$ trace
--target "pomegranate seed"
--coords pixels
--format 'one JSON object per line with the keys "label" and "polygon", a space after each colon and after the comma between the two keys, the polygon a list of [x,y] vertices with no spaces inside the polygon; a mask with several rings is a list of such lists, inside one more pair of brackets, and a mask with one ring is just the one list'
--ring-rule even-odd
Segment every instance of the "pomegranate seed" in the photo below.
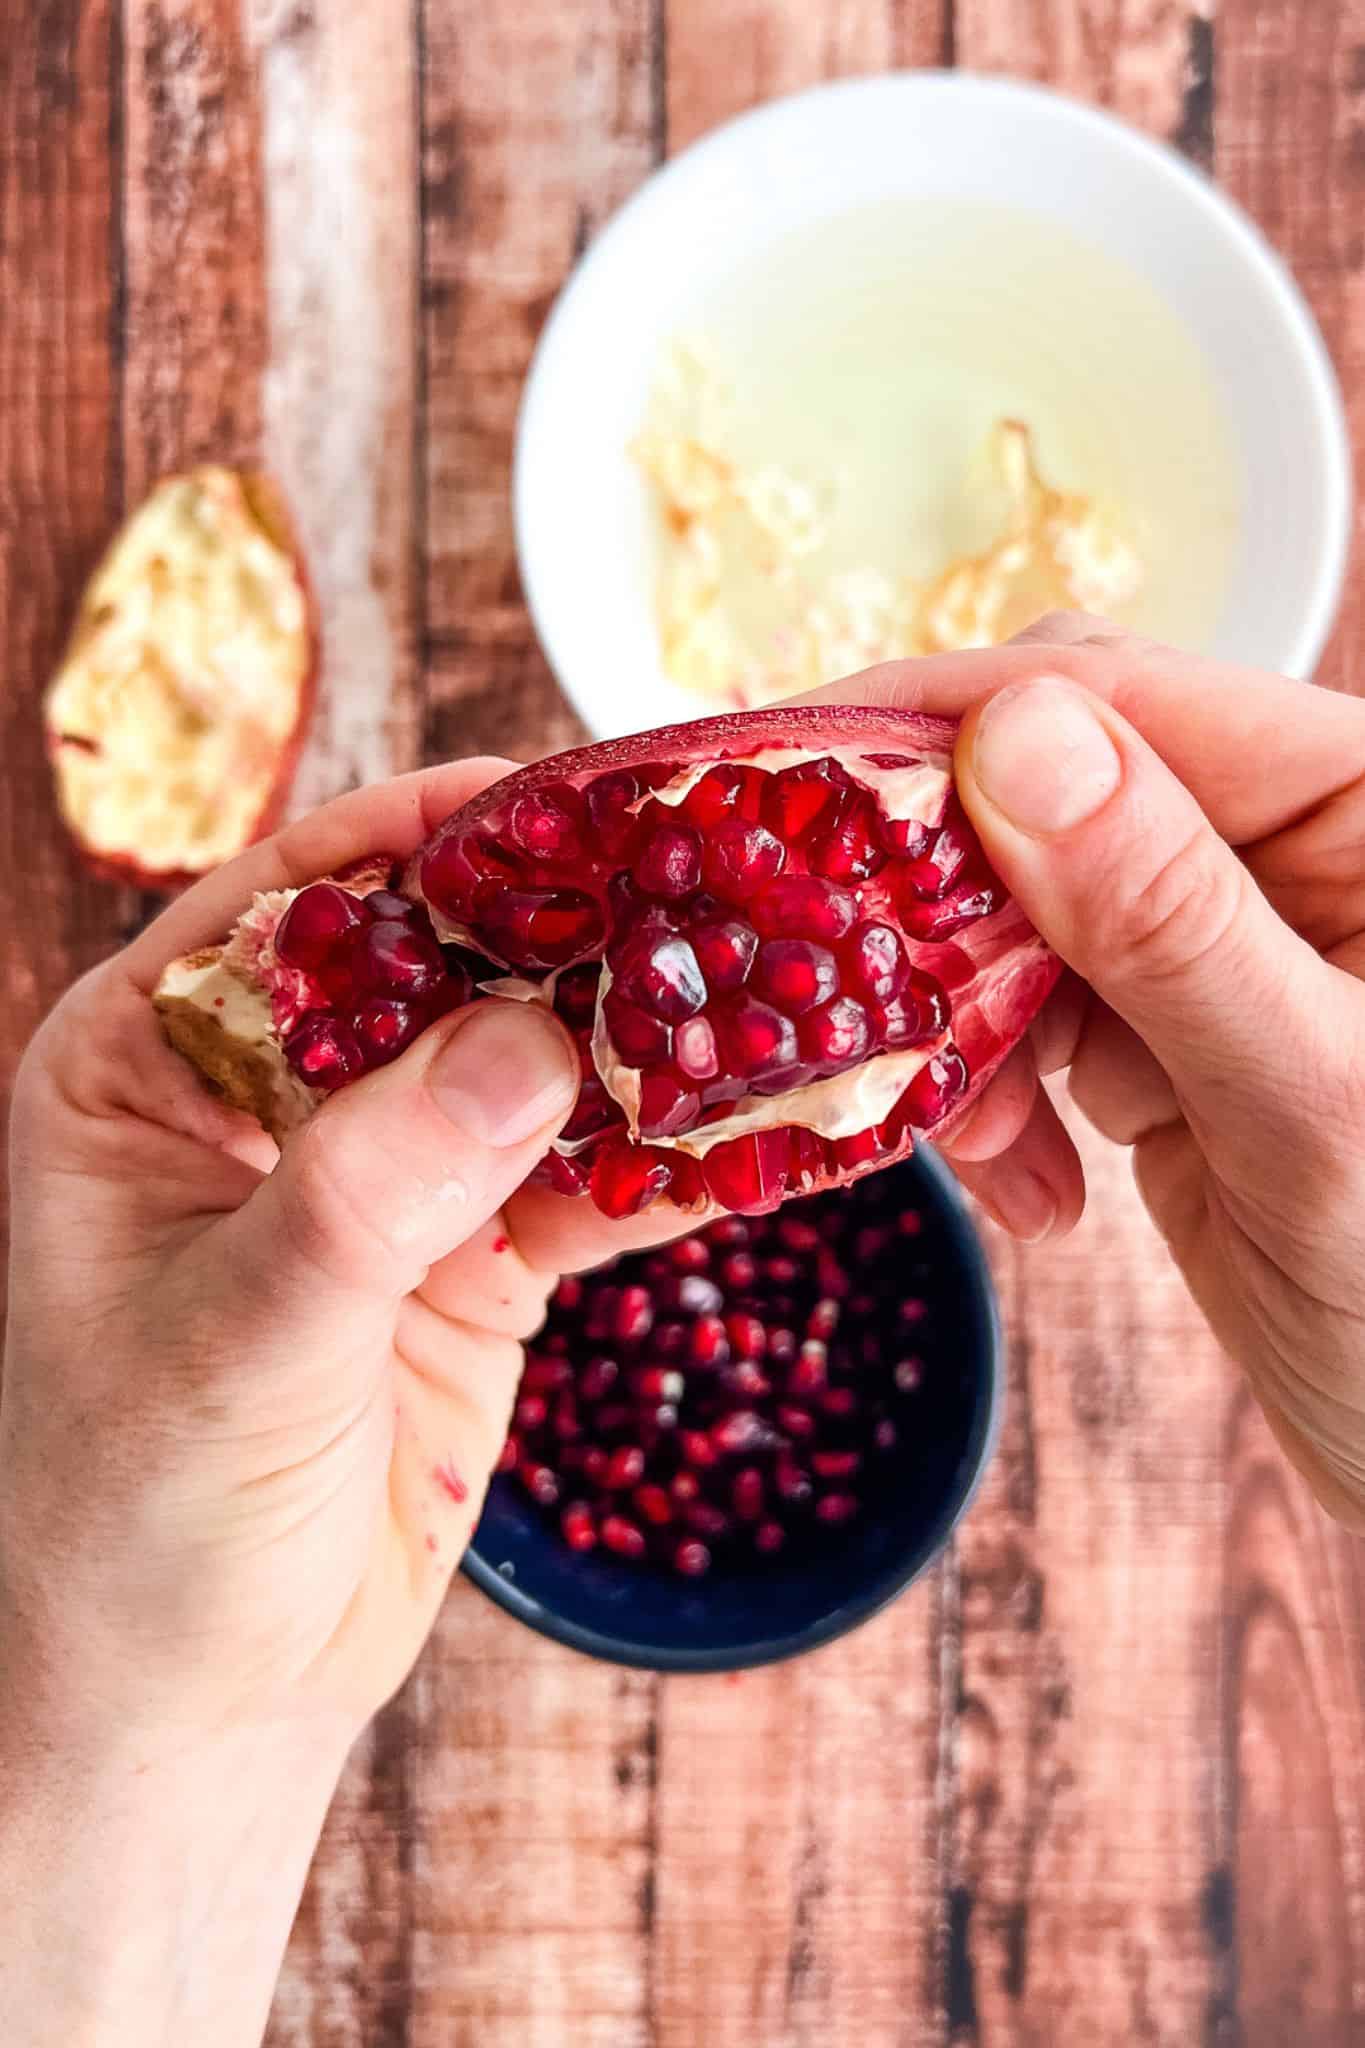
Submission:
{"label": "pomegranate seed", "polygon": [[350,948],[348,964],[357,984],[377,994],[419,999],[430,996],[447,976],[443,955],[434,940],[410,929],[406,923],[383,918],[357,934]]}
{"label": "pomegranate seed", "polygon": [[675,1475],[670,1483],[670,1492],[675,1500],[682,1503],[698,1498],[700,1493],[700,1482],[694,1472],[687,1470],[682,1470]]}
{"label": "pomegranate seed", "polygon": [[707,985],[713,994],[731,993],[743,985],[749,974],[759,946],[758,935],[750,925],[736,918],[704,921],[693,928],[690,935],[694,951]]}
{"label": "pomegranate seed", "polygon": [[758,1214],[777,1205],[786,1189],[786,1148],[781,1130],[768,1130],[718,1145],[709,1150],[702,1164],[707,1190],[713,1199],[722,1206]]}
{"label": "pomegranate seed", "polygon": [[622,1124],[624,1120],[619,1107],[608,1094],[604,1085],[594,1073],[582,1082],[575,1106],[561,1133],[566,1142],[576,1143],[600,1134],[614,1125]]}
{"label": "pomegranate seed", "polygon": [[909,1393],[917,1390],[922,1383],[924,1374],[923,1361],[917,1357],[909,1357],[900,1361],[895,1365],[892,1376],[896,1387],[900,1392]]}
{"label": "pomegranate seed", "polygon": [[599,1150],[591,1168],[590,1189],[596,1206],[609,1218],[620,1218],[637,1213],[666,1190],[672,1177],[671,1165],[667,1155],[650,1149],[621,1142],[606,1142]]}
{"label": "pomegranate seed", "polygon": [[643,1477],[645,1466],[645,1452],[638,1446],[622,1446],[610,1454],[603,1483],[610,1490],[625,1490],[637,1485]]}
{"label": "pomegranate seed", "polygon": [[651,1137],[672,1136],[694,1125],[700,1106],[700,1095],[667,1072],[647,1073],[641,1081],[638,1114],[639,1128],[643,1135]]}
{"label": "pomegranate seed", "polygon": [[796,1063],[798,1042],[796,1028],[780,1011],[745,994],[734,999],[717,1018],[722,1053],[730,1070],[748,1080],[770,1079],[792,1067]]}
{"label": "pomegranate seed", "polygon": [[889,1002],[904,987],[910,972],[910,963],[898,933],[884,923],[868,922],[858,926],[844,942],[840,956],[844,973],[856,992],[881,1004]]}
{"label": "pomegranate seed", "polygon": [[882,1419],[876,1423],[874,1431],[874,1441],[878,1450],[887,1452],[895,1448],[898,1440],[898,1433],[895,1423],[889,1419]]}
{"label": "pomegranate seed", "polygon": [[683,1373],[665,1368],[651,1366],[638,1369],[631,1373],[629,1383],[633,1392],[645,1400],[657,1402],[676,1403],[682,1399],[686,1385]]}
{"label": "pomegranate seed", "polygon": [[774,1469],[774,1482],[778,1495],[788,1503],[799,1505],[809,1501],[813,1493],[813,1483],[808,1472],[787,1454],[779,1454]]}
{"label": "pomegranate seed", "polygon": [[965,1090],[968,1079],[966,1064],[954,1046],[948,1046],[923,1066],[899,1099],[896,1111],[915,1129],[930,1129],[939,1122]]}
{"label": "pomegranate seed", "polygon": [[617,960],[613,992],[665,1023],[676,1024],[701,1009],[708,993],[696,955],[687,939],[672,931],[644,931],[634,934]]}
{"label": "pomegranate seed", "polygon": [[505,1439],[494,1468],[496,1474],[506,1474],[515,1470],[520,1460],[521,1452],[519,1442],[513,1433]]}
{"label": "pomegranate seed", "polygon": [[682,1428],[679,1432],[679,1441],[683,1456],[690,1465],[704,1469],[714,1464],[717,1458],[717,1452],[708,1435],[702,1431]]}
{"label": "pomegranate seed", "polygon": [[653,806],[662,812],[661,821],[654,824],[643,841],[632,865],[631,874],[636,886],[646,895],[671,902],[678,901],[694,892],[701,878],[701,843],[696,832],[685,825],[668,820],[663,807]]}
{"label": "pomegranate seed", "polygon": [[649,1332],[654,1322],[654,1305],[648,1289],[639,1285],[629,1285],[622,1289],[617,1299],[613,1321],[615,1334],[621,1342],[640,1342]]}
{"label": "pomegranate seed", "polygon": [[518,1399],[515,1409],[515,1419],[519,1428],[529,1433],[541,1428],[547,1419],[548,1406],[542,1395],[536,1392],[526,1392]]}
{"label": "pomegranate seed", "polygon": [[780,1523],[772,1519],[767,1519],[760,1522],[754,1532],[753,1538],[755,1549],[763,1555],[773,1555],[784,1547],[786,1535]]}
{"label": "pomegranate seed", "polygon": [[882,840],[876,805],[868,799],[855,801],[828,833],[811,838],[806,847],[807,863],[811,873],[842,882],[868,879],[886,865],[887,856]]}
{"label": "pomegranate seed", "polygon": [[849,1291],[851,1283],[847,1274],[829,1251],[823,1247],[817,1252],[816,1267],[818,1285],[822,1295],[842,1299]]}
{"label": "pomegranate seed", "polygon": [[557,1398],[552,1417],[552,1425],[555,1435],[563,1442],[571,1442],[583,1433],[577,1403],[571,1393],[563,1392]]}
{"label": "pomegranate seed", "polygon": [[856,1496],[846,1493],[833,1492],[825,1495],[816,1502],[815,1511],[817,1518],[827,1524],[842,1525],[857,1515],[860,1504]]}
{"label": "pomegranate seed", "polygon": [[725,1328],[730,1341],[733,1355],[742,1360],[755,1360],[763,1357],[767,1341],[767,1331],[762,1321],[755,1315],[736,1312],[725,1317]]}
{"label": "pomegranate seed", "polygon": [[329,1092],[360,1076],[365,1071],[365,1061],[359,1040],[348,1025],[329,1013],[315,1012],[305,1018],[289,1035],[284,1044],[285,1054],[294,1071],[309,1085]]}
{"label": "pomegranate seed", "polygon": [[692,1327],[689,1342],[690,1354],[697,1364],[707,1367],[720,1367],[728,1361],[730,1354],[729,1342],[724,1322],[719,1316],[708,1314],[699,1317]]}
{"label": "pomegranate seed", "polygon": [[834,954],[826,948],[801,939],[778,939],[765,941],[759,948],[753,971],[753,985],[758,992],[793,1017],[833,997],[839,985],[838,966]]}
{"label": "pomegranate seed", "polygon": [[788,1436],[801,1441],[808,1439],[815,1433],[816,1423],[809,1411],[790,1403],[778,1404],[776,1415],[779,1426]]}
{"label": "pomegranate seed", "polygon": [[974,835],[961,810],[954,805],[923,850],[906,859],[900,869],[901,880],[918,896],[927,899],[937,899],[945,895],[959,877],[975,847]]}
{"label": "pomegranate seed", "polygon": [[918,1212],[910,1210],[901,1213],[897,1219],[897,1229],[901,1235],[915,1237],[922,1233],[923,1220]]}
{"label": "pomegranate seed", "polygon": [[905,1325],[914,1325],[924,1320],[928,1312],[927,1303],[920,1298],[909,1297],[902,1300],[897,1306],[897,1317]]}
{"label": "pomegranate seed", "polygon": [[838,1418],[848,1418],[855,1412],[857,1405],[857,1396],[851,1388],[841,1387],[827,1387],[820,1398],[820,1406],[827,1415]]}
{"label": "pomegranate seed", "polygon": [[694,1273],[704,1270],[710,1263],[710,1250],[704,1239],[692,1236],[677,1240],[669,1249],[668,1256],[671,1263],[679,1272]]}
{"label": "pomegranate seed", "polygon": [[845,1479],[854,1476],[860,1468],[861,1458],[857,1451],[828,1451],[816,1450],[811,1455],[811,1468],[818,1477],[829,1479]]}
{"label": "pomegranate seed", "polygon": [[515,802],[502,829],[502,836],[519,852],[536,861],[552,864],[575,862],[581,858],[582,846],[579,822],[584,810],[579,796],[569,785],[561,783],[524,795]]}
{"label": "pomegranate seed", "polygon": [[669,1305],[694,1315],[715,1317],[723,1306],[724,1296],[720,1287],[704,1274],[688,1272],[676,1281],[665,1297]]}
{"label": "pomegranate seed", "polygon": [[849,889],[818,877],[782,876],[759,891],[750,904],[751,919],[761,938],[800,937],[827,944],[842,938],[856,921],[857,899]]}
{"label": "pomegranate seed", "polygon": [[743,1291],[753,1285],[756,1273],[755,1261],[747,1252],[736,1252],[729,1255],[722,1263],[720,1270],[721,1277],[727,1287],[737,1291]]}
{"label": "pomegranate seed", "polygon": [[518,1466],[518,1475],[525,1489],[540,1506],[549,1508],[557,1505],[560,1494],[560,1484],[557,1474],[547,1465],[525,1460]]}
{"label": "pomegranate seed", "polygon": [[673,1520],[673,1503],[665,1489],[657,1484],[637,1486],[632,1496],[633,1503],[643,1518],[656,1526],[664,1526]]}
{"label": "pomegranate seed", "polygon": [[703,1080],[713,1078],[719,1072],[719,1060],[714,1030],[706,1016],[697,1016],[679,1025],[674,1034],[673,1058],[678,1070],[691,1080]]}
{"label": "pomegranate seed", "polygon": [[730,1216],[717,1219],[708,1229],[708,1236],[713,1243],[727,1247],[749,1244],[751,1236],[750,1226],[740,1217]]}
{"label": "pomegranate seed", "polygon": [[882,1004],[873,1004],[872,1013],[875,1031],[881,1042],[890,1050],[920,1044],[937,1037],[947,1028],[950,1012],[946,992],[931,977],[911,971],[899,993]]}
{"label": "pomegranate seed", "polygon": [[644,1557],[646,1550],[646,1539],[639,1527],[619,1514],[609,1514],[603,1518],[600,1531],[602,1542],[615,1553],[632,1560]]}
{"label": "pomegranate seed", "polygon": [[353,1025],[367,1068],[382,1064],[397,1056],[421,1032],[424,1020],[420,1011],[403,1001],[381,998],[362,1005],[354,1014]]}
{"label": "pomegranate seed", "polygon": [[992,914],[1004,900],[1004,891],[998,883],[992,881],[969,885],[938,902],[918,900],[908,890],[900,902],[901,919],[908,936],[924,942],[944,942],[967,926]]}
{"label": "pomegranate seed", "polygon": [[798,1342],[795,1332],[783,1326],[769,1329],[767,1347],[769,1359],[777,1363],[787,1363],[797,1357]]}
{"label": "pomegranate seed", "polygon": [[788,1378],[788,1388],[795,1393],[816,1393],[827,1384],[827,1346],[819,1340],[809,1339],[800,1344],[799,1354],[792,1366]]}
{"label": "pomegranate seed", "polygon": [[576,1196],[586,1192],[589,1185],[589,1171],[584,1163],[552,1150],[541,1164],[545,1167],[548,1183],[557,1193],[567,1196]]}
{"label": "pomegranate seed", "polygon": [[643,786],[638,776],[626,769],[602,774],[589,783],[584,793],[586,810],[594,852],[598,857],[615,861],[629,861],[634,854],[639,836],[638,819],[628,808],[643,795]]}
{"label": "pomegranate seed", "polygon": [[612,1389],[618,1377],[620,1369],[616,1360],[606,1355],[592,1358],[580,1374],[579,1389],[584,1400],[594,1402],[602,1400]]}
{"label": "pomegranate seed", "polygon": [[667,1060],[672,1050],[673,1035],[670,1026],[657,1017],[629,1002],[613,987],[603,999],[603,1017],[609,1037],[618,1054],[630,1065],[642,1067]]}
{"label": "pomegranate seed", "polygon": [[486,937],[490,950],[513,966],[546,969],[563,966],[600,946],[604,933],[602,914],[596,902],[579,890],[515,890],[496,883],[482,885],[476,897],[474,924],[479,932]]}
{"label": "pomegranate seed", "polygon": [[572,1365],[564,1358],[533,1355],[528,1358],[522,1375],[521,1386],[524,1392],[541,1394],[555,1391],[571,1382],[574,1376]]}
{"label": "pomegranate seed", "polygon": [[804,1254],[820,1250],[821,1242],[820,1232],[803,1218],[785,1215],[778,1219],[775,1228],[775,1236],[790,1251]]}
{"label": "pomegranate seed", "polygon": [[841,996],[802,1017],[797,1025],[801,1053],[824,1075],[834,1074],[859,1064],[867,1057],[872,1045],[872,1031],[866,1010],[851,997]]}
{"label": "pomegranate seed", "polygon": [[808,1317],[806,1326],[807,1336],[812,1339],[827,1340],[833,1335],[840,1321],[841,1309],[838,1301],[828,1296],[818,1301]]}
{"label": "pomegranate seed", "polygon": [[715,1449],[723,1455],[741,1455],[766,1447],[772,1433],[760,1415],[751,1410],[734,1410],[711,1426],[710,1438]]}
{"label": "pomegranate seed", "polygon": [[715,1539],[723,1537],[731,1531],[730,1517],[712,1503],[705,1500],[698,1500],[685,1506],[684,1516],[688,1524],[700,1534]]}
{"label": "pomegranate seed", "polygon": [[923,852],[930,843],[930,830],[921,822],[911,818],[894,818],[881,814],[879,824],[883,843],[888,853],[894,857],[914,858]]}
{"label": "pomegranate seed", "polygon": [[606,1471],[609,1460],[607,1452],[599,1446],[592,1446],[584,1452],[582,1468],[585,1477],[596,1487],[600,1487],[604,1484]]}
{"label": "pomegranate seed", "polygon": [[757,1364],[751,1360],[746,1360],[726,1369],[720,1378],[726,1392],[743,1399],[754,1400],[766,1398],[772,1392],[772,1383]]}
{"label": "pomegranate seed", "polygon": [[787,859],[784,843],[761,825],[727,817],[708,830],[701,851],[701,877],[706,887],[724,900],[742,900],[780,873]]}
{"label": "pomegranate seed", "polygon": [[771,780],[763,798],[763,817],[770,828],[789,845],[801,841],[819,817],[832,808],[834,798],[848,788],[850,778],[832,758],[825,757],[781,770]]}
{"label": "pomegranate seed", "polygon": [[559,1523],[564,1539],[571,1549],[581,1553],[593,1549],[597,1542],[597,1534],[590,1508],[582,1503],[572,1503],[564,1509]]}
{"label": "pomegranate seed", "polygon": [[753,822],[761,815],[765,789],[770,779],[765,771],[752,765],[723,764],[709,770],[696,782],[680,807],[691,823],[707,834],[724,821],[734,818]]}
{"label": "pomegranate seed", "polygon": [[673,1563],[676,1570],[686,1576],[697,1577],[704,1575],[711,1567],[711,1554],[705,1543],[694,1539],[688,1539],[679,1543],[673,1553]]}
{"label": "pomegranate seed", "polygon": [[314,883],[302,889],[285,910],[273,935],[274,953],[289,967],[312,974],[327,963],[349,936],[369,923],[371,915],[360,899],[332,883]]}

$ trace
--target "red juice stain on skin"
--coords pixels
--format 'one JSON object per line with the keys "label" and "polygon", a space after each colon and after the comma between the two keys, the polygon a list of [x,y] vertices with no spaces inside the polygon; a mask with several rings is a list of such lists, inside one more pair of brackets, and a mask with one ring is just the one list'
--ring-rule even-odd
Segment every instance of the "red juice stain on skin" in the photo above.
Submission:
{"label": "red juice stain on skin", "polygon": [[437,1482],[452,1501],[458,1505],[468,1501],[468,1488],[456,1470],[452,1461],[448,1455],[446,1460],[435,1468],[434,1475]]}
{"label": "red juice stain on skin", "polygon": [[427,1549],[433,1556],[437,1554],[438,1548],[438,1544],[436,1536],[429,1532],[426,1536],[425,1540]]}
{"label": "red juice stain on skin", "polygon": [[510,1247],[510,1239],[504,1235],[498,1235],[492,1242],[492,1251],[497,1254],[505,1253]]}

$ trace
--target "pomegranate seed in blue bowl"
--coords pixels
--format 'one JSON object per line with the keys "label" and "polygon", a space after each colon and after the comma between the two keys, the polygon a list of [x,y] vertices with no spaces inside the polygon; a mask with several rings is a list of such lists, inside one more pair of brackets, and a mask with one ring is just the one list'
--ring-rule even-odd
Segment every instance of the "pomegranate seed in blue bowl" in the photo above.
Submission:
{"label": "pomegranate seed in blue bowl", "polygon": [[621,1664],[665,1671],[724,1671],[776,1661],[821,1646],[866,1621],[913,1582],[942,1550],[973,1495],[995,1444],[1002,1380],[1000,1323],[985,1255],[956,1180],[929,1149],[880,1174],[786,1205],[767,1217],[723,1217],[666,1246],[562,1282],[529,1355],[511,1434],[465,1564],[466,1574],[511,1615],[564,1644]]}

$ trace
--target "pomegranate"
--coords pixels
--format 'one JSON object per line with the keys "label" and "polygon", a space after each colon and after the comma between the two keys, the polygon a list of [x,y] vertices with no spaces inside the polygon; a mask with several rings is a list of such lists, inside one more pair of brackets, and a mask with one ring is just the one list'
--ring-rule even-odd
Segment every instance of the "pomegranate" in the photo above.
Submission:
{"label": "pomegranate", "polygon": [[62,817],[87,861],[101,871],[143,886],[172,888],[200,876],[272,828],[285,799],[311,703],[318,641],[300,556],[276,493],[266,480],[207,465],[161,482],[114,539],[85,591],[66,653],[44,699],[45,727]]}
{"label": "pomegranate", "polygon": [[[896,1174],[796,1201],[776,1216],[722,1219],[658,1251],[627,1255],[605,1270],[561,1282],[539,1337],[531,1344],[507,1448],[500,1463],[576,1552],[602,1547],[623,1559],[697,1576],[722,1565],[759,1564],[828,1543],[907,1476],[907,1461],[932,1452],[944,1372],[904,1353],[908,1326],[928,1355],[942,1356],[940,1322],[918,1289],[932,1282],[930,1267],[906,1251],[921,1222]],[[553,1409],[544,1396],[553,1387],[570,1397]]]}
{"label": "pomegranate", "polygon": [[608,1217],[628,1216],[662,1197],[693,1211],[712,1203],[749,1214],[873,1170],[909,1152],[915,1132],[941,1129],[959,1116],[1024,1030],[1053,984],[1058,964],[989,870],[951,787],[952,724],[910,712],[794,706],[713,719],[573,752],[510,775],[447,820],[398,876],[387,861],[252,905],[224,946],[169,969],[156,998],[172,1041],[281,1137],[328,1093],[398,1053],[429,1020],[472,997],[550,1002],[578,1041],[584,1082],[575,1112],[536,1176],[566,1195],[586,1191]]}

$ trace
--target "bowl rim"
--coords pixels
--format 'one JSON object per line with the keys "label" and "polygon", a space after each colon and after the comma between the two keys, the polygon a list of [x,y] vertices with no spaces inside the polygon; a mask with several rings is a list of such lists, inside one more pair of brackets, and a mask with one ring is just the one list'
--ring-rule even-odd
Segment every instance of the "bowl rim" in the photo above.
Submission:
{"label": "bowl rim", "polygon": [[921,93],[967,100],[1011,100],[1128,157],[1146,174],[1178,192],[1206,231],[1221,238],[1264,292],[1284,331],[1301,372],[1305,435],[1318,450],[1323,476],[1324,541],[1311,578],[1307,579],[1296,634],[1277,657],[1286,675],[1311,678],[1336,624],[1350,561],[1355,503],[1353,450],[1339,378],[1315,315],[1289,264],[1251,215],[1209,175],[1171,147],[1111,113],[1034,82],[993,73],[929,68],[864,74],[826,82],[769,100],[719,123],[649,173],[604,224],[566,276],[537,341],[518,402],[510,485],[515,550],[524,600],[541,650],[579,718],[599,738],[599,721],[564,655],[542,569],[546,528],[538,503],[543,474],[536,463],[542,423],[552,403],[559,339],[600,275],[602,259],[666,190],[686,180],[712,155],[735,148],[736,135],[759,136],[765,128],[855,97],[913,98]]}
{"label": "bowl rim", "polygon": [[913,1155],[928,1179],[930,1195],[959,1255],[984,1336],[979,1369],[981,1393],[952,1491],[947,1493],[916,1544],[896,1565],[884,1568],[867,1586],[812,1623],[780,1635],[757,1635],[751,1644],[721,1647],[666,1647],[644,1644],[569,1620],[528,1595],[477,1550],[478,1526],[461,1561],[461,1573],[510,1616],[546,1638],[610,1664],[662,1673],[716,1674],[761,1667],[805,1655],[849,1633],[885,1609],[929,1570],[946,1548],[975,1499],[999,1443],[1005,1399],[1006,1359],[999,1300],[986,1249],[960,1182],[931,1146],[920,1144]]}

